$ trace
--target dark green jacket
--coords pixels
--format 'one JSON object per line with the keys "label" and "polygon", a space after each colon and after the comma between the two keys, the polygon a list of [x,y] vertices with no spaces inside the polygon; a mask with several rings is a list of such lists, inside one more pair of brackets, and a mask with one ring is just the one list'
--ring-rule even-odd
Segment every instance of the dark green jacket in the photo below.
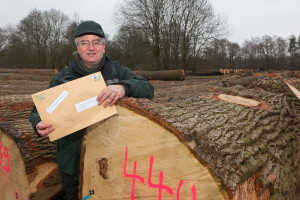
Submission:
{"label": "dark green jacket", "polygon": [[[124,66],[117,62],[112,62],[106,55],[105,57],[104,66],[97,69],[93,73],[101,71],[103,77],[107,85],[114,84],[120,84],[124,86],[125,90],[125,96],[130,97],[141,98],[145,98],[152,99],[154,94],[154,90],[152,85],[144,78],[135,74],[128,68]],[[81,144],[83,133],[86,129],[83,129],[60,139],[57,142],[57,161],[60,171],[75,177],[77,180],[80,172],[79,170],[81,148]],[[88,74],[81,70],[74,59],[69,66],[65,68],[55,75],[53,79],[51,80],[49,88],[59,85],[64,83],[84,76]],[[37,133],[35,125],[41,121],[39,114],[34,106],[29,119],[36,133]]]}

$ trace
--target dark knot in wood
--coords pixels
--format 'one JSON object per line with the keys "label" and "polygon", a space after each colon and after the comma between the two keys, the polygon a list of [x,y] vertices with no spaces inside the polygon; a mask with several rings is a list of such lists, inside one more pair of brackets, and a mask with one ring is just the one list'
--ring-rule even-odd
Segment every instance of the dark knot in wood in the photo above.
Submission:
{"label": "dark knot in wood", "polygon": [[108,179],[107,173],[108,167],[108,165],[107,158],[100,158],[102,159],[98,161],[100,169],[99,171],[99,175],[104,179],[106,179],[104,180]]}

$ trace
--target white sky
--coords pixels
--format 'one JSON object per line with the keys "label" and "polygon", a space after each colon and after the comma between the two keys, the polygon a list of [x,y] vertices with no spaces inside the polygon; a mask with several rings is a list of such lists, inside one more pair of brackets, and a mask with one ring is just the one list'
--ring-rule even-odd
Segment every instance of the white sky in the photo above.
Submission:
{"label": "white sky", "polygon": [[253,37],[261,37],[265,35],[276,36],[287,38],[293,34],[298,37],[300,34],[300,0],[210,0],[215,9],[216,13],[227,16],[229,25],[231,25],[232,30],[231,35],[228,39],[232,42],[236,42],[240,44],[245,41],[245,39],[249,40]]}
{"label": "white sky", "polygon": [[[246,39],[251,39],[251,37],[260,37],[265,35],[276,36],[280,36],[287,39],[292,34],[299,36],[300,34],[300,0],[209,0],[215,9],[216,13],[228,17],[228,22],[231,26],[231,34],[228,39],[232,42],[238,42],[240,45]],[[123,1],[121,0],[88,0],[84,1],[76,0],[0,0],[1,9],[0,16],[0,27],[4,27],[9,24],[16,25],[29,14],[30,10],[36,8],[43,11],[53,8],[57,9],[71,18],[74,18],[75,14],[82,20],[93,20],[101,24],[105,32],[111,36],[114,34],[115,26],[113,20],[113,13],[118,3]]]}

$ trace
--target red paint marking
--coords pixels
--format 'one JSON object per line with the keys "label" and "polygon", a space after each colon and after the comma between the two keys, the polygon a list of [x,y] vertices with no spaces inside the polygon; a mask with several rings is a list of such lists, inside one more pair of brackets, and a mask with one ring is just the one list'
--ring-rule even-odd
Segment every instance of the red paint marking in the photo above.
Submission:
{"label": "red paint marking", "polygon": [[3,166],[2,167],[5,171],[9,173],[9,156],[7,147],[4,147],[3,154],[3,156],[1,151],[2,149],[2,144],[0,140],[0,165],[2,164],[3,158],[3,157],[7,158],[7,167]]}
{"label": "red paint marking", "polygon": [[173,191],[170,187],[163,185],[163,173],[161,170],[159,178],[159,184],[153,184],[151,180],[152,175],[152,171],[154,159],[153,155],[151,155],[150,162],[149,174],[148,179],[148,185],[152,188],[158,188],[159,190],[159,194],[158,199],[161,200],[161,198],[162,194],[161,194],[163,189],[166,190],[171,196],[173,193]]}
{"label": "red paint marking", "polygon": [[[177,188],[177,200],[181,199],[179,198],[180,196],[180,190],[184,181],[182,180],[180,180],[180,181]],[[194,182],[192,189],[193,199],[191,200],[196,200],[196,189],[195,184]]]}
{"label": "red paint marking", "polygon": [[134,164],[133,175],[129,174],[127,174],[126,169],[127,163],[128,147],[126,147],[125,157],[124,168],[124,173],[125,177],[129,177],[133,179],[132,188],[131,195],[131,199],[134,200],[135,198],[134,194],[135,182],[136,179],[140,180],[143,184],[144,182],[144,178],[140,176],[138,176],[136,175],[136,171],[137,161],[134,161]]}
{"label": "red paint marking", "polygon": [[7,159],[7,169],[4,165],[3,168],[3,169],[9,173],[9,156],[7,147],[4,147],[4,157],[8,158]]}
{"label": "red paint marking", "polygon": [[184,181],[182,180],[180,180],[180,181],[177,188],[177,200],[179,200],[180,192],[180,190]]}
{"label": "red paint marking", "polygon": [[2,144],[0,140],[0,158],[1,156],[0,162],[0,166],[2,163],[2,153],[1,152],[2,148]]}
{"label": "red paint marking", "polygon": [[[154,160],[154,156],[152,154],[150,158],[150,163],[148,177],[148,184],[150,188],[158,188],[159,190],[158,200],[161,200],[162,196],[162,190],[166,190],[170,195],[173,195],[173,190],[169,187],[165,185],[163,185],[163,171],[160,171],[159,180],[159,184],[153,184],[152,181],[152,172]],[[136,179],[140,180],[143,184],[144,182],[144,178],[140,176],[136,175],[137,161],[134,161],[133,174],[129,174],[126,172],[128,153],[128,147],[126,147],[125,156],[124,169],[123,173],[124,172],[125,177],[128,177],[133,179],[132,185],[131,198],[133,200],[135,200],[135,197],[134,192]],[[177,189],[177,196],[176,200],[179,200],[180,198],[180,191],[182,186],[184,182],[183,180],[180,180]],[[194,183],[191,190],[192,190],[192,194],[193,196],[192,200],[196,200],[197,199],[195,183]]]}
{"label": "red paint marking", "polygon": [[196,189],[195,184],[193,184],[192,191],[193,196],[193,200],[196,200]]}

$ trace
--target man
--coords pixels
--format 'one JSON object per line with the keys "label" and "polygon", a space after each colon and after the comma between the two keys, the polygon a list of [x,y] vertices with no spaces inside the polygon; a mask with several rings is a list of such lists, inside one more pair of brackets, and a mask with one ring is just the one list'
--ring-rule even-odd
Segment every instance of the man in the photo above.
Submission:
{"label": "man", "polygon": [[[75,34],[75,41],[77,48],[77,53],[75,58],[68,67],[60,71],[51,81],[49,87],[53,87],[68,81],[76,79],[95,72],[101,71],[103,78],[108,86],[98,93],[97,99],[99,106],[106,100],[104,107],[111,106],[115,104],[117,100],[123,98],[124,96],[140,98],[141,97],[151,99],[153,98],[154,90],[152,85],[145,79],[136,75],[126,67],[117,62],[112,62],[105,54],[104,33],[101,26],[97,23],[93,21],[83,21],[77,28]],[[80,169],[79,170],[80,162],[81,144],[83,133],[85,129],[83,129],[60,139],[57,142],[57,161],[62,178],[66,193],[68,199],[78,199],[78,189]],[[36,133],[40,136],[47,137],[56,128],[46,122],[42,122],[35,107],[34,107],[29,119]]]}

